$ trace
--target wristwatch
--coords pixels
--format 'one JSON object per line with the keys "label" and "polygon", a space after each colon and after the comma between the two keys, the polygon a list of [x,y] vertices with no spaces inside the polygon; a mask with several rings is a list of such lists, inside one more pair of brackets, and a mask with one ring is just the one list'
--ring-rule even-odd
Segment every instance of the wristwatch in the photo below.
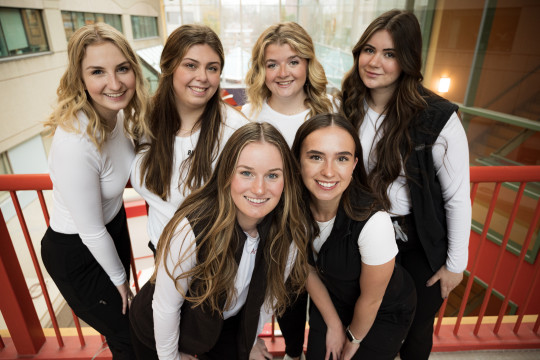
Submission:
{"label": "wristwatch", "polygon": [[355,338],[354,334],[350,331],[350,327],[348,326],[346,329],[346,335],[349,341],[354,344],[360,344],[362,340],[358,339]]}

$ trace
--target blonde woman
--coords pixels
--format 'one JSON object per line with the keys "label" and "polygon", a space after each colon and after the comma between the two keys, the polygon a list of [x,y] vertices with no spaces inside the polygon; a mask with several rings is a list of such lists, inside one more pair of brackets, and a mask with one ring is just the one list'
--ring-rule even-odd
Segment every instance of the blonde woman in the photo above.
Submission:
{"label": "blonde woman", "polygon": [[307,119],[318,114],[332,111],[332,106],[330,98],[326,93],[327,81],[323,67],[316,58],[313,42],[308,33],[299,24],[292,22],[273,24],[262,33],[253,48],[250,68],[246,76],[246,90],[248,103],[242,107],[242,112],[253,121],[272,123],[281,132],[291,147],[297,129]]}
{"label": "blonde woman", "polygon": [[288,277],[293,290],[303,288],[307,274],[306,245],[310,237],[305,209],[301,205],[301,187],[297,166],[283,137],[274,127],[268,124],[250,123],[237,130],[228,141],[216,165],[214,173],[205,185],[187,197],[166,227],[159,242],[154,276],[155,284],[149,281],[134,299],[130,316],[137,356],[142,360],[196,359],[215,359],[264,360],[272,357],[260,339],[256,341],[256,336],[268,319],[267,308],[281,314],[290,300],[284,281]]}
{"label": "blonde woman", "polygon": [[128,301],[132,296],[129,286],[130,243],[122,197],[134,155],[133,145],[128,135],[136,137],[141,133],[140,119],[145,117],[147,98],[141,70],[136,55],[123,35],[107,24],[95,24],[82,27],[73,34],[68,44],[68,66],[58,86],[58,105],[46,123],[54,133],[49,159],[50,174],[53,184],[54,209],[41,248],[44,265],[69,305],[78,316],[105,336],[114,359],[133,359],[127,315]]}

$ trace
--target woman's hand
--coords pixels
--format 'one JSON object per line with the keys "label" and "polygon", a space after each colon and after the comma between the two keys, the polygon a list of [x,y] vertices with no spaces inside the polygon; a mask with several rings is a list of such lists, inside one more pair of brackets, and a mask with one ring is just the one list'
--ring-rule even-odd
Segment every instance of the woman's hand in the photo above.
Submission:
{"label": "woman's hand", "polygon": [[253,347],[250,353],[249,360],[260,360],[273,359],[273,357],[269,352],[267,348],[263,339],[259,338],[257,338],[256,342]]}
{"label": "woman's hand", "polygon": [[355,344],[347,340],[346,339],[345,343],[340,359],[343,360],[348,360],[352,358],[356,353],[360,346],[360,344]]}
{"label": "woman's hand", "polygon": [[342,326],[334,328],[330,327],[327,328],[326,339],[326,351],[325,360],[329,360],[331,354],[333,360],[341,359],[341,355],[345,342],[349,342],[346,339],[344,330]]}
{"label": "woman's hand", "polygon": [[120,285],[116,286],[119,293],[122,299],[122,314],[125,314],[127,308],[134,296],[129,287],[129,285],[127,281],[126,282]]}
{"label": "woman's hand", "polygon": [[427,281],[426,286],[430,287],[431,286],[440,280],[441,290],[441,298],[446,299],[454,288],[459,285],[463,278],[463,273],[455,273],[448,270],[444,264],[431,278]]}

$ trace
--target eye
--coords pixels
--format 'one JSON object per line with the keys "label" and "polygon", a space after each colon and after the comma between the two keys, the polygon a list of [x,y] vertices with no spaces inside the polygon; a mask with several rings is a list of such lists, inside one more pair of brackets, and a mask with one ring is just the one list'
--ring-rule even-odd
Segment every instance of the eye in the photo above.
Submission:
{"label": "eye", "polygon": [[211,66],[207,69],[212,72],[219,72],[219,67],[214,65]]}
{"label": "eye", "polygon": [[184,66],[189,69],[196,69],[196,65],[192,63],[185,63]]}
{"label": "eye", "polygon": [[117,71],[121,73],[126,73],[130,71],[130,67],[126,65],[124,66],[119,67]]}
{"label": "eye", "polygon": [[389,52],[387,53],[385,53],[385,57],[390,58],[394,58],[396,57],[395,53]]}
{"label": "eye", "polygon": [[300,61],[298,60],[292,60],[290,63],[290,65],[295,66],[300,64]]}
{"label": "eye", "polygon": [[277,66],[277,64],[273,63],[269,63],[268,65],[267,63],[267,68],[272,69],[276,68]]}
{"label": "eye", "polygon": [[242,172],[241,170],[240,175],[247,177],[253,176],[251,175],[253,174],[249,171],[245,170],[243,171]]}
{"label": "eye", "polygon": [[369,47],[366,47],[362,50],[366,53],[370,54],[374,53],[374,49],[373,49]]}
{"label": "eye", "polygon": [[268,175],[268,179],[269,178],[273,180],[277,179],[279,178],[279,174],[277,173],[271,173]]}
{"label": "eye", "polygon": [[321,157],[318,155],[311,155],[310,154],[309,159],[317,161],[321,160]]}
{"label": "eye", "polygon": [[103,74],[103,71],[99,69],[96,69],[92,71],[91,74],[94,75],[99,75]]}
{"label": "eye", "polygon": [[340,156],[338,159],[339,162],[344,162],[349,161],[349,158],[346,156]]}

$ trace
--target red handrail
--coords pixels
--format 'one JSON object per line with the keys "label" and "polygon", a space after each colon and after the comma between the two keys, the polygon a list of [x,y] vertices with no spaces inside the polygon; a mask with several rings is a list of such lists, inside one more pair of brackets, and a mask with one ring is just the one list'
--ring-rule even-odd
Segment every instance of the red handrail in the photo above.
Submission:
{"label": "red handrail", "polygon": [[[480,183],[495,183],[481,235],[471,233],[479,239],[477,245],[470,247],[471,257],[469,264],[469,277],[459,312],[454,325],[442,325],[444,310],[448,302],[445,301],[435,328],[434,349],[441,351],[492,348],[540,347],[540,337],[537,332],[540,325],[540,317],[536,310],[537,319],[534,324],[524,320],[528,307],[539,302],[535,293],[540,276],[540,259],[531,265],[525,262],[525,255],[536,232],[540,214],[540,201],[536,200],[536,207],[518,258],[505,250],[527,182],[540,182],[540,166],[523,166],[507,167],[471,167],[471,204],[475,202]],[[0,175],[0,191],[10,191],[13,203],[15,207],[31,254],[33,250],[22,211],[19,206],[16,191],[25,190],[36,191],[39,199],[45,221],[48,225],[49,214],[45,202],[42,191],[52,189],[52,184],[48,174],[32,174],[28,175]],[[496,255],[490,255],[495,264],[494,271],[481,280],[487,282],[487,290],[479,314],[474,325],[463,323],[466,302],[469,296],[472,285],[480,268],[480,258],[485,251],[491,250],[496,246]],[[498,198],[504,182],[516,182],[519,186],[504,234],[501,245],[493,245],[487,238],[491,220],[496,212]],[[510,274],[511,280],[506,289],[497,286],[497,291],[506,294],[498,316],[494,326],[484,323],[487,302],[501,273]],[[528,274],[529,289],[518,305],[518,316],[510,332],[503,320],[506,309],[524,273]],[[0,231],[2,248],[11,241],[4,222],[0,219]],[[508,255],[516,259],[516,266],[510,269],[501,267]],[[84,347],[85,341],[79,325],[77,328],[81,346]],[[6,349],[5,341],[0,337],[0,356]],[[32,258],[38,272],[39,265],[33,253]],[[135,280],[137,273],[132,260],[132,268]],[[15,344],[14,336],[17,332],[10,332]],[[40,343],[32,339],[34,347]],[[272,323],[272,333],[270,342],[274,341]],[[57,329],[60,345],[62,340]],[[142,201],[137,206],[146,206]],[[139,215],[145,211],[134,212]],[[19,327],[27,326],[22,322]],[[43,283],[44,295],[46,290]],[[514,338],[509,333],[515,334]],[[489,345],[481,345],[482,342]]]}

